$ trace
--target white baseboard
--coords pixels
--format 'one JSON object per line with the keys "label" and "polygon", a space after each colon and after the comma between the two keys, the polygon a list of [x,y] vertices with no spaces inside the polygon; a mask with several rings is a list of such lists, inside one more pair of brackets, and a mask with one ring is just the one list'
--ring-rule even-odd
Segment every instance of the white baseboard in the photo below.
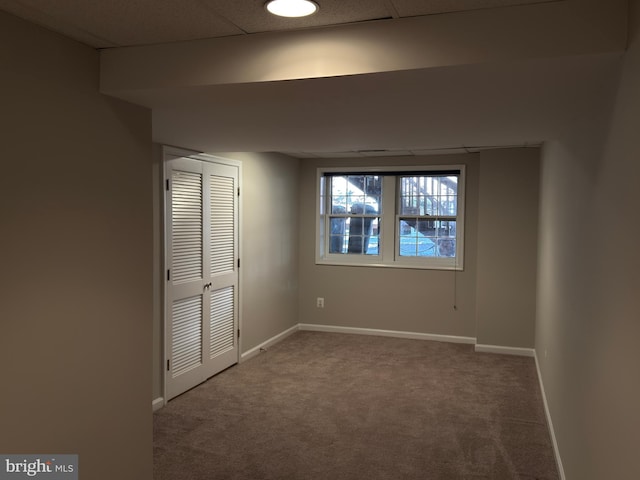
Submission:
{"label": "white baseboard", "polygon": [[368,335],[410,339],[435,341],[452,343],[473,344],[476,352],[503,354],[530,357],[535,357],[535,350],[531,348],[510,347],[493,345],[476,344],[476,338],[472,337],[459,336],[388,330],[363,328],[299,323],[280,333],[242,354],[240,358],[240,363],[248,360],[259,354],[261,349],[265,349],[281,341],[298,330],[350,334]]}
{"label": "white baseboard", "polygon": [[493,345],[475,344],[475,352],[487,353],[491,353],[512,355],[530,357],[534,357],[535,353],[535,349],[530,348],[510,347]]}
{"label": "white baseboard", "polygon": [[163,407],[165,403],[163,397],[159,397],[152,401],[152,411],[154,412],[158,410]]}
{"label": "white baseboard", "polygon": [[551,438],[560,480],[564,480],[566,479],[558,446],[551,416],[548,404],[538,360],[537,352],[534,351],[534,356],[541,393],[542,398],[549,430]]}
{"label": "white baseboard", "polygon": [[472,337],[467,337],[447,335],[430,334],[414,332],[397,331],[376,329],[349,327],[334,326],[311,324],[302,324],[298,324],[299,330],[308,331],[314,331],[336,333],[356,334],[411,339],[436,341],[454,343],[475,344],[476,339]]}
{"label": "white baseboard", "polygon": [[241,363],[248,360],[259,354],[261,349],[265,349],[281,341],[290,335],[299,330],[299,325],[294,325],[294,326],[278,334],[264,342],[242,354],[241,353],[240,362]]}

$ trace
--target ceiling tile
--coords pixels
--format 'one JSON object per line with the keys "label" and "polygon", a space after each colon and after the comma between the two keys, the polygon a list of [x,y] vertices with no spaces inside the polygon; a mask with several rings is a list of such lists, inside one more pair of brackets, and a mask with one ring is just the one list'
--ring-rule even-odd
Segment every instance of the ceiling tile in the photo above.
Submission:
{"label": "ceiling tile", "polygon": [[90,37],[102,40],[101,45],[91,45],[102,48],[106,42],[110,46],[128,46],[190,40],[242,34],[243,32],[223,18],[219,17],[204,1],[197,0],[114,0],[93,2],[85,0],[56,0],[54,5],[38,0],[3,0],[0,7],[12,13],[20,15],[20,11],[39,12],[39,23],[57,31],[61,31],[60,26],[90,33]]}
{"label": "ceiling tile", "polygon": [[[44,27],[95,48],[103,48],[117,46],[107,39],[97,37],[94,33],[90,32],[79,26],[71,24],[57,17],[55,8],[35,8],[28,4],[37,2],[29,2],[23,3],[18,0],[0,0],[0,10],[4,11],[36,24]],[[37,5],[37,7],[41,7],[43,5]]]}
{"label": "ceiling tile", "polygon": [[304,158],[318,158],[319,156],[318,154],[310,152],[297,152],[283,151],[279,152],[292,157],[301,159]]}
{"label": "ceiling tile", "polygon": [[384,149],[374,149],[372,150],[359,150],[358,152],[361,156],[366,157],[371,157],[404,156],[410,156],[414,154],[411,151],[405,150],[398,150],[392,149],[394,150]]}
{"label": "ceiling tile", "polygon": [[413,150],[414,155],[418,156],[425,155],[434,155],[453,154],[468,153],[467,149],[463,147],[446,147],[448,148],[426,149],[419,149]]}
{"label": "ceiling tile", "polygon": [[398,13],[402,17],[416,16],[451,12],[510,6],[540,3],[544,3],[559,0],[431,0],[427,1],[421,0],[391,0]]}
{"label": "ceiling tile", "polygon": [[343,152],[316,152],[318,157],[323,158],[348,158],[361,157],[361,155],[356,152],[352,151],[345,151]]}
{"label": "ceiling tile", "polygon": [[296,29],[353,23],[388,18],[416,16],[464,10],[539,3],[562,0],[324,0],[316,0],[320,7],[319,12],[309,17],[296,19],[282,18],[269,14],[264,7],[265,0],[108,0],[103,1],[75,0],[0,0],[0,9],[68,36],[96,48],[154,44],[238,35],[248,33]]}

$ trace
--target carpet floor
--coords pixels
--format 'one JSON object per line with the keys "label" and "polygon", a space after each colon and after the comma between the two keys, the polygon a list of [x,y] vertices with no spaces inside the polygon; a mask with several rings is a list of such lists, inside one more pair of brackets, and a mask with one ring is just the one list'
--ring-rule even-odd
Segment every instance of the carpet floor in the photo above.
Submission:
{"label": "carpet floor", "polygon": [[558,475],[533,358],[478,353],[469,345],[368,336],[299,331],[254,358],[229,369],[175,399],[154,415],[154,480],[272,479],[277,480],[390,479],[450,480],[465,479],[519,479],[558,480]]}

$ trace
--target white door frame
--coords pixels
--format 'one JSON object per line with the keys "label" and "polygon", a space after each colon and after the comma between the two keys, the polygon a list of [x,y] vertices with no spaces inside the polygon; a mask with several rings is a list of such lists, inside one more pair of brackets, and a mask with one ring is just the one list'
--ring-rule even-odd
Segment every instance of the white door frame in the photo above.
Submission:
{"label": "white door frame", "polygon": [[[162,246],[161,273],[163,277],[162,290],[163,294],[162,303],[162,330],[161,334],[162,344],[161,348],[162,354],[162,381],[163,405],[168,404],[167,393],[166,368],[168,357],[166,346],[167,318],[167,308],[166,304],[167,290],[166,272],[170,268],[167,264],[167,226],[165,221],[167,213],[167,199],[165,187],[168,177],[167,165],[168,161],[179,158],[186,158],[225,165],[233,166],[238,168],[238,176],[237,185],[241,194],[242,190],[242,162],[232,159],[210,155],[204,153],[181,148],[162,145],[162,211],[160,216],[162,220]],[[242,270],[238,267],[238,292],[237,296],[238,322],[238,328],[242,333],[242,303],[243,281]],[[242,217],[242,195],[238,195],[238,259],[242,259],[242,240],[243,236]],[[238,364],[241,358],[243,335],[238,335]]]}

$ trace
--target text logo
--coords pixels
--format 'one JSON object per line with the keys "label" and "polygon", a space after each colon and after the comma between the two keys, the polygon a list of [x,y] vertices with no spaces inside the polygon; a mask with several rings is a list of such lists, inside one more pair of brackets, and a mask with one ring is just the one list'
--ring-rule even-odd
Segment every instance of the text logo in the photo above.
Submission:
{"label": "text logo", "polygon": [[63,455],[0,455],[0,480],[36,479],[47,480],[78,480],[78,456],[65,454]]}

